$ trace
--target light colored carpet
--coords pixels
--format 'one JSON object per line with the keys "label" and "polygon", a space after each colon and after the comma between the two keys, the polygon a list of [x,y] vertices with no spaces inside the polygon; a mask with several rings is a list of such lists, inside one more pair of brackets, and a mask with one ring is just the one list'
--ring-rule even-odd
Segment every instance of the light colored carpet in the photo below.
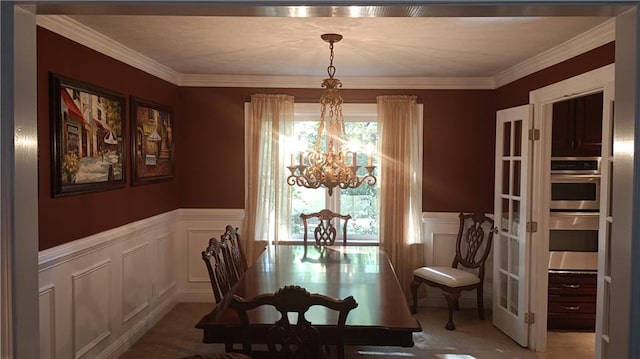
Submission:
{"label": "light colored carpet", "polygon": [[[415,346],[411,348],[396,347],[354,346],[347,346],[345,350],[348,359],[385,358],[483,359],[514,359],[541,358],[550,359],[593,358],[593,348],[588,346],[583,350],[576,350],[576,343],[585,342],[585,335],[570,333],[556,337],[550,333],[548,353],[538,354],[520,346],[491,325],[490,312],[485,321],[478,320],[476,309],[463,309],[455,314],[454,319],[457,327],[455,331],[448,331],[443,327],[447,320],[447,313],[445,308],[420,307],[416,316],[422,325],[423,331],[414,335]],[[219,353],[225,352],[223,345],[202,344],[202,331],[193,327],[201,317],[210,311],[212,303],[179,303],[125,353],[119,359],[159,358],[174,359],[196,354]],[[553,344],[572,349],[553,354]],[[593,341],[593,333],[586,333],[586,342]]]}

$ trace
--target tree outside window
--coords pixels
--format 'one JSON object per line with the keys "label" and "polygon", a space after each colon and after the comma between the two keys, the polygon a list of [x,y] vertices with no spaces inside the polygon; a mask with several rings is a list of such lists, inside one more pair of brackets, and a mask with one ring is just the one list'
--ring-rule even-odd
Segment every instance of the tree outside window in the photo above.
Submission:
{"label": "tree outside window", "polygon": [[[370,186],[364,182],[360,187],[353,189],[336,190],[333,196],[329,197],[325,188],[312,189],[296,186],[292,186],[292,231],[291,238],[302,240],[303,224],[299,214],[315,212],[326,208],[342,214],[349,214],[353,217],[348,223],[347,230],[350,242],[361,242],[378,243],[379,216],[378,185]],[[349,116],[348,106],[344,105],[345,128],[349,142],[345,147],[358,152],[357,163],[363,166],[367,164],[367,153],[373,154],[373,166],[379,165],[378,157],[375,152],[378,139],[375,104],[363,105],[367,110],[363,114],[360,110],[355,116]],[[317,135],[318,117],[296,111],[295,138],[299,146],[292,153],[312,149],[315,145]],[[362,167],[357,174],[361,175],[366,174],[366,170]],[[379,168],[376,168],[375,173],[379,180]]]}

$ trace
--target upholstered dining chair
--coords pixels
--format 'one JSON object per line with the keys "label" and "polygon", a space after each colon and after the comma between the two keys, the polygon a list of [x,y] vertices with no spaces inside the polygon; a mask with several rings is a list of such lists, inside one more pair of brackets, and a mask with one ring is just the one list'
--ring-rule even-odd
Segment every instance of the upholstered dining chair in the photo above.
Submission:
{"label": "upholstered dining chair", "polygon": [[451,267],[422,267],[414,270],[411,286],[411,292],[413,301],[411,309],[412,313],[417,313],[417,294],[418,288],[422,283],[442,289],[445,298],[447,302],[449,315],[448,321],[445,327],[449,330],[454,330],[453,311],[459,309],[458,300],[462,291],[476,290],[478,311],[480,319],[484,319],[483,289],[485,272],[485,262],[490,252],[494,231],[494,221],[482,213],[475,213],[469,214],[459,213],[459,228],[456,241],[456,252]]}
{"label": "upholstered dining chair", "polygon": [[316,245],[334,245],[337,235],[337,230],[335,225],[335,221],[340,220],[342,221],[342,241],[345,246],[347,242],[347,225],[352,216],[339,214],[327,209],[320,210],[322,211],[306,214],[301,214],[300,216],[303,222],[303,233],[304,245],[307,246],[308,238],[309,226],[313,225],[312,222],[317,222],[313,232]]}
{"label": "upholstered dining chair", "polygon": [[210,238],[207,248],[202,252],[202,258],[205,263],[210,280],[215,300],[217,304],[221,303],[224,296],[229,292],[231,285],[229,281],[227,265],[224,258],[220,244],[221,243],[214,238]]}
{"label": "upholstered dining chair", "polygon": [[230,225],[226,225],[225,231],[221,236],[221,245],[227,264],[228,273],[231,286],[235,285],[246,271],[248,267],[244,253],[240,243],[240,236],[237,228]]}
{"label": "upholstered dining chair", "polygon": [[[267,329],[266,339],[268,352],[265,358],[286,358],[325,359],[330,357],[329,345],[336,344],[337,359],[345,359],[343,335],[347,317],[350,311],[359,305],[351,295],[343,299],[337,299],[319,294],[311,294],[305,289],[299,286],[290,285],[282,287],[274,293],[262,294],[250,299],[245,299],[235,295],[230,302],[230,307],[236,309],[241,322],[243,343],[242,347],[244,353],[254,358],[257,353],[252,351],[252,333],[248,312],[262,306],[273,306],[280,314],[280,318]],[[329,344],[318,329],[304,316],[312,306],[323,306],[338,312],[337,323],[331,337],[336,342]],[[290,322],[289,313],[297,313],[297,319],[295,323]]]}

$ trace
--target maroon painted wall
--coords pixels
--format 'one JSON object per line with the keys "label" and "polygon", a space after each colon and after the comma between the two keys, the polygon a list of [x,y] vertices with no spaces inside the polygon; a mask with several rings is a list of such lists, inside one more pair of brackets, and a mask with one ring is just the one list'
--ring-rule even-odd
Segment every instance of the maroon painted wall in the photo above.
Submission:
{"label": "maroon painted wall", "polygon": [[[178,182],[179,174],[171,181],[131,187],[130,149],[129,136],[125,136],[126,161],[125,165],[126,183],[124,188],[92,193],[52,198],[51,193],[51,156],[49,94],[49,71],[76,80],[119,93],[126,98],[126,116],[125,133],[129,134],[129,96],[134,96],[175,108],[177,104],[178,87],[118,61],[71,41],[45,29],[37,27],[38,149],[39,175],[39,249],[43,250],[129,223],[178,208]],[[182,124],[176,123],[175,130],[178,134],[181,130]],[[180,139],[175,141],[179,145]]]}
{"label": "maroon painted wall", "polygon": [[[345,102],[374,103],[377,95],[388,94],[415,94],[424,105],[423,211],[438,212],[476,211],[491,211],[493,200],[495,117],[494,90],[341,90]],[[321,90],[309,89],[204,88],[182,88],[180,105],[177,118],[197,120],[197,125],[183,128],[181,134],[181,155],[190,161],[181,161],[179,166],[181,173],[190,175],[182,177],[180,208],[244,208],[244,103],[252,93],[284,93],[294,96],[297,101],[318,101]]]}
{"label": "maroon painted wall", "polygon": [[178,171],[183,174],[180,181],[180,208],[215,208],[244,209],[244,100],[247,89],[211,88],[180,88],[180,104],[176,113],[177,120],[186,122],[180,135],[181,145],[176,149],[182,156],[177,165]]}
{"label": "maroon painted wall", "polygon": [[604,45],[557,64],[524,77],[501,87],[496,90],[496,96],[497,110],[513,107],[529,103],[529,92],[598,68],[611,64],[615,62],[615,43],[611,42]]}
{"label": "maroon painted wall", "polygon": [[[38,28],[38,117],[39,149],[39,225],[41,250],[91,235],[112,228],[178,208],[213,208],[240,209],[244,207],[244,105],[252,93],[283,93],[292,95],[300,102],[318,101],[320,89],[287,89],[178,87],[41,28]],[[57,198],[51,198],[48,75],[49,71],[120,93],[127,98],[127,125],[129,96],[135,96],[173,107],[175,116],[176,172],[174,180],[133,187],[129,184],[131,168],[127,167],[127,185],[121,189]],[[390,94],[417,95],[424,108],[423,212],[493,211],[495,110],[528,103],[529,91],[614,62],[614,45],[611,43],[493,90],[341,90],[346,103],[374,103],[377,95]],[[130,159],[130,143],[126,141],[127,158]]]}

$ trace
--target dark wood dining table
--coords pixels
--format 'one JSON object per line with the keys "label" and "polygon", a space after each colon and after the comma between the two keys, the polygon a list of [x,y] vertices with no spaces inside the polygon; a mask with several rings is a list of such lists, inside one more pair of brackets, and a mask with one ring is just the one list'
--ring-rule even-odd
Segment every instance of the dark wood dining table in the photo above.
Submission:
{"label": "dark wood dining table", "polygon": [[[234,294],[248,298],[264,293],[272,293],[286,285],[298,285],[313,293],[318,293],[337,298],[354,297],[359,305],[348,315],[343,341],[348,345],[398,346],[409,347],[414,345],[412,333],[422,331],[419,323],[412,315],[393,268],[385,251],[377,246],[337,246],[317,247],[313,245],[271,245],[266,249],[244,275],[233,290]],[[203,343],[240,343],[241,335],[237,315],[224,301],[197,323],[196,327],[204,330]],[[266,338],[266,329],[278,319],[278,313],[271,307],[257,308],[250,315],[252,338]],[[330,340],[337,317],[334,312],[322,307],[312,307],[306,317]]]}

